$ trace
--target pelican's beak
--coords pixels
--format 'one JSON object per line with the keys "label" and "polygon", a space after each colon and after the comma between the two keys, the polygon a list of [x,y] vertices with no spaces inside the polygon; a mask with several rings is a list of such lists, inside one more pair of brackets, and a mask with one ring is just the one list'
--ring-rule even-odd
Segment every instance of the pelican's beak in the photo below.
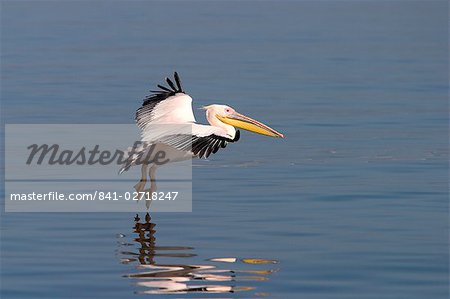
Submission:
{"label": "pelican's beak", "polygon": [[228,116],[224,116],[216,115],[217,118],[223,122],[232,126],[246,130],[256,133],[268,136],[280,138],[284,138],[284,135],[269,127],[251,118],[236,112]]}

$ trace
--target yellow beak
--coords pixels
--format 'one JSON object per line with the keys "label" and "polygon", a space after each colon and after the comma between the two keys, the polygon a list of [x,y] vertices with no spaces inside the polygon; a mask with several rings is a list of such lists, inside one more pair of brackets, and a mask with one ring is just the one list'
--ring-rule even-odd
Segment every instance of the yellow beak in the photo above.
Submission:
{"label": "yellow beak", "polygon": [[231,125],[237,128],[239,128],[260,134],[273,137],[284,138],[283,134],[249,117],[248,117],[236,112],[229,116],[224,116],[216,115],[216,117],[224,123]]}

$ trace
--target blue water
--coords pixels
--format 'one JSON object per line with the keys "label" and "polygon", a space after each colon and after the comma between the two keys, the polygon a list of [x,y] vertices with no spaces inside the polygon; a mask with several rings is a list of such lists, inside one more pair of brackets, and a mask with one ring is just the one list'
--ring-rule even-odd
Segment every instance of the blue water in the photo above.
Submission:
{"label": "blue water", "polygon": [[[175,279],[188,290],[171,298],[199,297],[218,298],[448,298],[448,41],[448,5],[446,1],[395,1],[187,2],[142,2],[138,1],[54,2],[1,2],[1,92],[2,123],[132,123],[134,112],[150,89],[175,70],[181,74],[186,91],[194,98],[195,108],[210,103],[225,103],[276,128],[287,136],[282,141],[244,132],[239,142],[213,156],[209,161],[194,161],[193,212],[152,214],[150,219],[130,213],[5,213],[1,213],[1,298],[111,298],[144,297],[146,292],[166,293],[160,283]],[[195,110],[198,119],[204,122],[203,111]]]}

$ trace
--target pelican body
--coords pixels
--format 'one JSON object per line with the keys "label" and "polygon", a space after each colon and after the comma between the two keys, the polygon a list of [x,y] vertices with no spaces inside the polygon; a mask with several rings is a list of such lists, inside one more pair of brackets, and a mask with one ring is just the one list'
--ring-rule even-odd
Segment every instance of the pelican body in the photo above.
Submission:
{"label": "pelican body", "polygon": [[[141,130],[142,145],[129,151],[129,157],[118,173],[126,171],[131,167],[138,164],[142,164],[142,176],[140,182],[134,187],[138,191],[143,191],[146,181],[148,164],[144,161],[152,161],[153,156],[147,157],[142,163],[142,159],[148,152],[150,145],[154,145],[152,152],[164,151],[171,162],[195,158],[206,158],[215,153],[220,149],[226,147],[228,143],[234,143],[240,139],[240,133],[237,128],[268,136],[279,138],[284,138],[283,134],[258,121],[239,113],[228,105],[211,104],[202,108],[206,111],[206,118],[209,125],[200,124],[196,122],[192,108],[192,98],[183,90],[179,76],[175,71],[174,76],[175,83],[170,79],[166,77],[167,86],[157,85],[160,90],[152,91],[151,95],[145,98],[142,105],[136,112],[135,118],[137,125]],[[155,178],[155,172],[158,165],[154,164],[150,167],[149,174],[152,184],[150,192],[156,191]],[[190,129],[176,132],[177,128],[186,128]]]}

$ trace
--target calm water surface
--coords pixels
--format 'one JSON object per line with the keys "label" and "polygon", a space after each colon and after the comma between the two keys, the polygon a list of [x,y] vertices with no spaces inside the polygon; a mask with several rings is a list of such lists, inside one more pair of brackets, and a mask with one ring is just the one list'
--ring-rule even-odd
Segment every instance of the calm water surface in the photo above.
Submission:
{"label": "calm water surface", "polygon": [[[1,213],[1,252],[2,298],[122,298],[152,296],[219,298],[448,298],[448,37],[447,2],[368,1],[298,2],[110,2],[2,2],[1,91],[3,123],[130,123],[142,97],[166,76],[177,70],[197,107],[210,103],[225,103],[282,131],[287,137],[281,141],[244,132],[241,140],[206,161],[194,161],[193,212],[152,214],[110,213]],[[197,119],[205,121],[201,110]]]}

